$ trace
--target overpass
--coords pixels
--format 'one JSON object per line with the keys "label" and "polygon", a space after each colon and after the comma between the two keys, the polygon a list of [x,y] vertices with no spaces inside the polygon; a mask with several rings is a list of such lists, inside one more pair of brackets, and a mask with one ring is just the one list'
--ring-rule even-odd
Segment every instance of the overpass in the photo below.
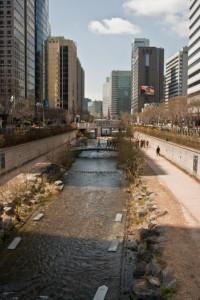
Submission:
{"label": "overpass", "polygon": [[90,131],[94,130],[96,132],[96,136],[101,136],[102,134],[102,130],[104,129],[108,130],[109,134],[112,135],[112,131],[115,130],[119,130],[123,129],[123,127],[121,123],[121,121],[117,120],[105,120],[101,119],[103,120],[95,120],[94,122],[90,123],[85,123],[87,122],[81,123],[77,123],[77,129],[81,130]]}
{"label": "overpass", "polygon": [[91,145],[87,146],[79,146],[73,147],[72,146],[71,151],[82,151],[80,152],[85,151],[107,151],[110,152],[108,151],[112,152],[110,151],[114,152],[113,151],[117,152],[117,148],[113,146],[109,146],[103,145],[100,146],[96,145]]}

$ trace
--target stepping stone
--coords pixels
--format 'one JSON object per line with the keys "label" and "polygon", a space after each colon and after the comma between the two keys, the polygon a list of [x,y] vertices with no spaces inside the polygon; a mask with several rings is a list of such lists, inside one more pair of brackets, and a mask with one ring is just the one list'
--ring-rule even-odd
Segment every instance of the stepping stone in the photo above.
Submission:
{"label": "stepping stone", "polygon": [[108,291],[108,287],[106,286],[102,286],[100,287],[99,287],[93,299],[94,300],[104,300],[106,295]]}
{"label": "stepping stone", "polygon": [[122,216],[123,217],[121,213],[119,213],[116,215],[115,222],[120,222],[121,224],[122,220]]}
{"label": "stepping stone", "polygon": [[40,213],[36,215],[33,219],[33,221],[37,221],[41,220],[44,216],[44,214],[42,213]]}
{"label": "stepping stone", "polygon": [[18,237],[14,238],[14,239],[10,244],[8,247],[8,250],[15,250],[21,241],[23,239],[21,237]]}
{"label": "stepping stone", "polygon": [[112,241],[108,250],[108,252],[117,252],[118,247],[119,243],[116,239],[115,241]]}

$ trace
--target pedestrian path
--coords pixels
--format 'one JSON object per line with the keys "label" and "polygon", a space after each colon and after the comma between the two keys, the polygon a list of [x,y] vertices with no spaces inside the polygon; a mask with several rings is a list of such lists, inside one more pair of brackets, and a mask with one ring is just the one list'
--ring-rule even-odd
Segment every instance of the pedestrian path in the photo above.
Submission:
{"label": "pedestrian path", "polygon": [[200,225],[200,183],[185,173],[177,167],[164,158],[160,156],[156,156],[155,150],[150,148],[144,151],[148,158],[148,164],[154,171],[158,177],[159,182],[170,190],[174,195],[179,202],[183,210],[186,219],[188,223],[192,226],[199,227]]}

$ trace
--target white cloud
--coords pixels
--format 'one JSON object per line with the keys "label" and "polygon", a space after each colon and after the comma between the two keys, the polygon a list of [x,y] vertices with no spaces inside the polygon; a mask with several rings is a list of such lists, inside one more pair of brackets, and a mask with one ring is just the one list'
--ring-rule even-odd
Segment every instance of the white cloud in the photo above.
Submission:
{"label": "white cloud", "polygon": [[187,36],[188,32],[188,1],[184,0],[124,0],[125,2],[123,6],[126,11],[135,15],[141,16],[152,17],[161,17],[164,25],[169,29],[181,36]]}
{"label": "white cloud", "polygon": [[113,18],[111,19],[104,19],[101,21],[91,21],[88,26],[89,30],[94,33],[101,34],[136,34],[140,32],[140,30],[138,26],[133,24],[126,20],[121,18]]}

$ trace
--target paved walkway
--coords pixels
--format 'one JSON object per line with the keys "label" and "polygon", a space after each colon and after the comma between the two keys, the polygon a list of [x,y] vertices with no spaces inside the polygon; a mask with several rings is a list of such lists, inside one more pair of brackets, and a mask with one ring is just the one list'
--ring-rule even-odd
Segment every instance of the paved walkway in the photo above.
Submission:
{"label": "paved walkway", "polygon": [[189,225],[196,228],[200,228],[200,183],[188,175],[168,161],[162,157],[156,157],[155,150],[150,148],[144,152],[146,152],[148,158],[148,162],[150,166],[154,171],[158,177],[159,182],[170,190],[174,195],[179,202],[183,210],[185,218]]}

